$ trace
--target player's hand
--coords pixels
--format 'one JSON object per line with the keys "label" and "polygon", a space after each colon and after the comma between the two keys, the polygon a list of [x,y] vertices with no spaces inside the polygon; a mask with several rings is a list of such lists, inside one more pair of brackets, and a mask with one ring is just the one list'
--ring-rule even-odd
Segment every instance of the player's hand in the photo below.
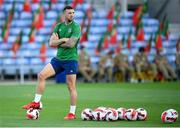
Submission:
{"label": "player's hand", "polygon": [[63,43],[64,42],[66,42],[70,39],[68,38],[62,38]]}
{"label": "player's hand", "polygon": [[56,40],[60,39],[59,38],[57,33],[53,33],[52,35],[52,39]]}

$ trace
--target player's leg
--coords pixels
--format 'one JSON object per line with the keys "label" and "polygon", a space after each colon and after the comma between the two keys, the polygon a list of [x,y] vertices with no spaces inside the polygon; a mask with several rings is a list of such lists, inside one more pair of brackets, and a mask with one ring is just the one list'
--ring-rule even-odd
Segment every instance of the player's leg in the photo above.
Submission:
{"label": "player's leg", "polygon": [[22,108],[25,109],[35,108],[38,109],[40,108],[40,103],[41,97],[43,93],[44,92],[46,79],[54,75],[55,73],[55,72],[51,64],[52,63],[50,63],[46,65],[43,69],[38,75],[38,81],[36,89],[36,93],[35,96],[34,101],[28,104],[23,106]]}
{"label": "player's leg", "polygon": [[64,119],[66,120],[75,119],[75,114],[76,106],[77,98],[76,83],[76,74],[71,74],[73,75],[66,75],[67,86],[69,91],[70,97],[70,109],[69,113]]}
{"label": "player's leg", "polygon": [[56,74],[55,73],[55,72],[51,64],[49,64],[51,63],[47,64],[44,68],[38,75],[38,82],[36,90],[36,94],[41,94],[42,95],[44,91],[46,79]]}
{"label": "player's leg", "polygon": [[66,120],[69,120],[77,118],[75,116],[76,106],[77,98],[76,83],[76,76],[78,68],[78,66],[77,61],[67,61],[69,62],[65,62],[63,66],[64,70],[65,68],[66,76],[66,81],[68,89],[70,96],[70,110],[67,116],[63,118]]}

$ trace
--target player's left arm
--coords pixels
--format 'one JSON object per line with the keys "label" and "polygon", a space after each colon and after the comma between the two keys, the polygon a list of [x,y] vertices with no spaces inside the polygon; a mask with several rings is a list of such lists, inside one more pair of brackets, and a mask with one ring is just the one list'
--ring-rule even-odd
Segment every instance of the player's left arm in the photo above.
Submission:
{"label": "player's left arm", "polygon": [[75,25],[73,29],[73,32],[70,38],[68,39],[70,40],[68,40],[64,43],[60,45],[60,47],[71,48],[75,47],[75,46],[79,39],[81,34],[81,29],[79,25]]}
{"label": "player's left arm", "polygon": [[70,37],[72,38],[69,38],[69,40],[59,46],[63,47],[68,48],[73,48],[76,44],[78,40],[78,38],[74,37]]}

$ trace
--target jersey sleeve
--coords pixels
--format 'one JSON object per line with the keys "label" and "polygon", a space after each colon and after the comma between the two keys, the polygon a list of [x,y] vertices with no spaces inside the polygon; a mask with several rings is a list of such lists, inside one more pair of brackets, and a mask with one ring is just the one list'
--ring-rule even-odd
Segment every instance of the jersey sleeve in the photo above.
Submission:
{"label": "jersey sleeve", "polygon": [[53,33],[58,33],[59,24],[57,24],[54,28]]}
{"label": "jersey sleeve", "polygon": [[73,32],[71,36],[71,37],[80,38],[81,34],[81,30],[80,25],[77,25],[77,23],[73,29]]}

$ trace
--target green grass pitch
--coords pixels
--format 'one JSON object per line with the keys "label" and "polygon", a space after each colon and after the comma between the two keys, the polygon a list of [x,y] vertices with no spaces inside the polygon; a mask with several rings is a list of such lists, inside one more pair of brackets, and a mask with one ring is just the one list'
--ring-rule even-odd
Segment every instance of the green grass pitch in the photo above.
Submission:
{"label": "green grass pitch", "polygon": [[[43,105],[43,109],[40,113],[40,118],[37,120],[26,120],[25,115],[26,111],[21,109],[21,106],[33,100],[35,87],[34,85],[28,85],[0,86],[0,127],[59,127],[124,127],[122,126],[132,127],[180,127],[180,120],[172,124],[162,124],[160,117],[162,112],[167,109],[172,108],[176,109],[180,114],[180,83],[145,83],[139,84],[117,83],[86,84],[82,83],[77,83],[78,98],[77,115],[77,119],[75,120],[67,121],[63,120],[64,116],[68,113],[69,109],[69,96],[68,91],[65,85],[47,85],[44,94],[42,98]],[[85,108],[95,108],[99,106],[102,106],[118,108],[118,107],[133,108],[144,107],[148,112],[148,117],[146,121],[118,121],[114,122],[96,121],[82,121],[80,117],[81,111]]]}

